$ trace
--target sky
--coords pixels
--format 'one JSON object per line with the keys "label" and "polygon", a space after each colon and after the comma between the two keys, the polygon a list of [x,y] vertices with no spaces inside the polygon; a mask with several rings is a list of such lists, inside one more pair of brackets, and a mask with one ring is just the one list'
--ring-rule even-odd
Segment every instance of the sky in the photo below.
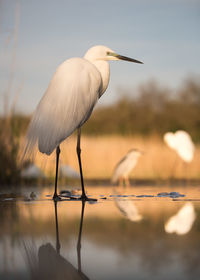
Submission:
{"label": "sky", "polygon": [[100,100],[100,104],[108,104],[116,101],[119,96],[119,88],[130,89],[135,89],[140,85],[152,79],[156,79],[159,83],[175,89],[179,87],[188,76],[200,74],[200,38],[199,34],[200,24],[200,0],[113,0],[103,0],[99,1],[93,0],[33,0],[0,0],[0,97],[1,101],[0,114],[4,110],[5,92],[10,92],[9,104],[15,104],[16,110],[29,114],[33,112],[44,93],[58,65],[70,57],[82,57],[89,48],[94,45],[106,45],[118,53],[127,56],[143,61],[143,65],[135,64],[122,61],[114,61],[110,63],[111,71],[110,83],[107,91]]}

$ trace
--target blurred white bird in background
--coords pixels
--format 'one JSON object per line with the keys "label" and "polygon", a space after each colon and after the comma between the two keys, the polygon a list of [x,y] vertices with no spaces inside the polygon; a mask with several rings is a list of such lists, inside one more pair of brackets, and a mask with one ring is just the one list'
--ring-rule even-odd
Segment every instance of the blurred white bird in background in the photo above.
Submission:
{"label": "blurred white bird in background", "polygon": [[65,177],[71,178],[75,179],[80,177],[79,173],[74,169],[68,165],[64,164],[61,164],[60,169],[60,176]]}
{"label": "blurred white bird in background", "polygon": [[33,150],[34,146],[38,144],[39,152],[49,155],[56,149],[56,170],[54,200],[59,200],[60,198],[57,194],[57,187],[58,169],[60,149],[60,143],[63,141],[77,129],[78,130],[77,145],[77,152],[79,164],[82,189],[82,195],[80,199],[89,200],[85,193],[82,169],[81,160],[81,151],[80,147],[81,129],[82,125],[87,121],[91,114],[96,103],[106,90],[109,82],[110,73],[108,60],[124,60],[137,63],[142,63],[140,61],[119,55],[108,47],[104,46],[94,46],[88,50],[83,58],[72,58],[62,63],[57,69],[53,77],[45,94],[39,103],[33,116],[30,124],[27,136],[28,140],[25,153]]}
{"label": "blurred white bird in background", "polygon": [[183,205],[183,206],[177,213],[177,214],[171,217],[165,224],[165,231],[168,233],[175,233],[178,235],[183,235],[188,233],[191,229],[196,217],[193,204],[190,202],[188,202]]}
{"label": "blurred white bird in background", "polygon": [[183,161],[188,162],[188,163],[192,161],[194,156],[195,147],[191,137],[187,132],[182,130],[179,130],[174,133],[170,132],[165,133],[164,136],[164,140],[167,145],[172,149],[174,149]]}
{"label": "blurred white bird in background", "polygon": [[128,178],[131,172],[136,165],[140,156],[144,153],[143,152],[137,149],[131,149],[117,164],[113,172],[112,179],[111,178],[112,183],[116,183],[118,181],[121,186],[123,185],[123,182],[126,186],[130,186],[129,178]]}
{"label": "blurred white bird in background", "polygon": [[22,170],[21,175],[22,178],[30,179],[45,178],[45,176],[42,170],[34,164],[32,163]]}
{"label": "blurred white bird in background", "polygon": [[[195,147],[191,137],[187,132],[182,130],[179,130],[174,133],[170,132],[165,133],[163,137],[164,141],[171,149],[175,150],[175,151],[179,157],[183,160],[184,163],[189,163],[193,160],[194,156]],[[176,160],[175,162],[172,169],[172,176],[175,169],[176,164]],[[184,171],[185,175],[187,174],[186,170]]]}

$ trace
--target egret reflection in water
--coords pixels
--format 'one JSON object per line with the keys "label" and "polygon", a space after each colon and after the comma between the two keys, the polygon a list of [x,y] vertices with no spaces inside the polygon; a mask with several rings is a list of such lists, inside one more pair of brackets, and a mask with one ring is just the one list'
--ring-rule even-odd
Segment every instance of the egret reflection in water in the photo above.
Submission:
{"label": "egret reflection in water", "polygon": [[[51,191],[51,187],[34,201],[26,201],[22,198],[10,200],[1,198],[0,208],[2,215],[0,215],[1,225],[0,235],[1,239],[0,246],[0,257],[1,261],[0,272],[0,279],[34,279],[49,279],[46,277],[42,277],[41,273],[46,261],[49,270],[69,270],[76,280],[84,277],[78,273],[78,269],[92,279],[105,280],[119,280],[141,279],[145,280],[154,279],[158,280],[179,279],[185,280],[192,279],[200,279],[200,268],[199,264],[200,256],[200,222],[199,218],[200,212],[200,197],[199,186],[181,187],[176,187],[177,193],[185,194],[185,197],[173,198],[168,196],[173,188],[164,186],[161,190],[160,186],[134,188],[134,196],[129,191],[125,194],[119,194],[118,199],[123,200],[129,200],[135,204],[144,219],[136,223],[125,218],[116,206],[114,199],[117,196],[113,194],[102,200],[100,195],[107,193],[104,187],[96,187],[95,194],[99,199],[99,203],[85,205],[84,220],[82,227],[82,249],[77,251],[76,248],[78,239],[81,208],[81,202],[73,201],[57,202],[58,213],[56,219],[53,202],[45,195]],[[185,235],[169,234],[165,232],[164,225],[170,217],[176,214],[186,202],[192,202],[195,208],[196,218],[189,232]],[[23,241],[28,245],[33,245],[25,256],[27,261],[32,258],[33,268],[30,273],[31,265],[27,265],[24,261],[24,250]],[[165,196],[156,196],[158,192],[168,194]],[[58,276],[60,272],[52,274],[52,278]],[[106,190],[110,195],[112,190]],[[150,198],[149,194],[156,194]],[[51,259],[46,260],[46,256]],[[117,192],[120,188],[116,187]]]}
{"label": "egret reflection in water", "polygon": [[124,217],[133,222],[138,222],[142,220],[143,219],[142,215],[140,215],[138,210],[136,206],[133,201],[125,199],[115,192],[115,194],[114,198],[115,204],[118,209]]}
{"label": "egret reflection in water", "polygon": [[38,255],[37,257],[33,247],[28,246],[24,243],[26,254],[26,256],[31,273],[31,279],[36,280],[41,280],[46,279],[51,280],[78,279],[76,280],[83,279],[90,279],[82,272],[81,259],[81,240],[83,224],[84,215],[85,201],[82,201],[82,206],[80,222],[78,238],[77,245],[77,258],[78,268],[76,268],[65,258],[60,254],[61,245],[59,235],[59,227],[57,209],[57,201],[54,202],[55,212],[56,240],[56,249],[50,242],[40,246],[38,250]]}
{"label": "egret reflection in water", "polygon": [[193,204],[190,202],[188,202],[183,205],[183,206],[177,213],[177,214],[171,217],[165,224],[165,231],[168,233],[175,233],[178,235],[182,235],[186,234],[190,231],[195,220],[196,216]]}

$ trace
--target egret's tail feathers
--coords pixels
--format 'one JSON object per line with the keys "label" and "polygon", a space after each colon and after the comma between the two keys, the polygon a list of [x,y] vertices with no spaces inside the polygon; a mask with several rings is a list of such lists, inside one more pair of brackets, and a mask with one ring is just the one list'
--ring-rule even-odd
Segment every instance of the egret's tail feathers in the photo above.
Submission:
{"label": "egret's tail feathers", "polygon": [[34,118],[33,119],[30,124],[29,127],[26,137],[25,142],[23,146],[24,146],[24,150],[23,151],[21,160],[23,161],[27,159],[34,161],[36,155],[38,151],[38,146],[40,152],[45,153],[47,153],[46,152],[42,150],[39,146],[38,131],[37,123]]}
{"label": "egret's tail feathers", "polygon": [[54,123],[49,121],[49,119],[45,118],[41,119],[39,115],[35,114],[32,119],[27,133],[26,142],[24,152],[24,156],[34,156],[38,146],[38,148],[40,152],[45,154],[50,155],[58,144],[53,140],[57,137],[53,136],[58,132],[53,128]]}
{"label": "egret's tail feathers", "polygon": [[37,151],[36,147],[37,139],[30,139],[27,134],[26,138],[25,139],[23,144],[22,155],[20,159],[21,162],[24,162],[26,160],[34,161],[34,159],[36,155]]}

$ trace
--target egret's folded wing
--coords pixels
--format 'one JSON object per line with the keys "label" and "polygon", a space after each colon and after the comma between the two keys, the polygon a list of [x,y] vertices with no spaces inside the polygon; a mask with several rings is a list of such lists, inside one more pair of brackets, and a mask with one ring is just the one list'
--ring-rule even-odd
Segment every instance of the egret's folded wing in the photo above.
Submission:
{"label": "egret's folded wing", "polygon": [[28,140],[27,145],[27,149],[30,150],[38,142],[39,149],[41,153],[51,154],[56,147],[61,142],[72,133],[75,129],[83,124],[89,117],[100,94],[102,82],[100,73],[94,65],[84,59],[78,58],[74,58],[66,61],[59,66],[51,81],[47,90],[37,107],[32,119],[27,136]]}
{"label": "egret's folded wing", "polygon": [[127,155],[125,155],[116,165],[114,169],[113,174],[111,180],[111,182],[115,183],[115,181],[116,183],[118,179],[119,181],[119,179],[123,174],[125,170],[126,164],[125,164],[127,157]]}

